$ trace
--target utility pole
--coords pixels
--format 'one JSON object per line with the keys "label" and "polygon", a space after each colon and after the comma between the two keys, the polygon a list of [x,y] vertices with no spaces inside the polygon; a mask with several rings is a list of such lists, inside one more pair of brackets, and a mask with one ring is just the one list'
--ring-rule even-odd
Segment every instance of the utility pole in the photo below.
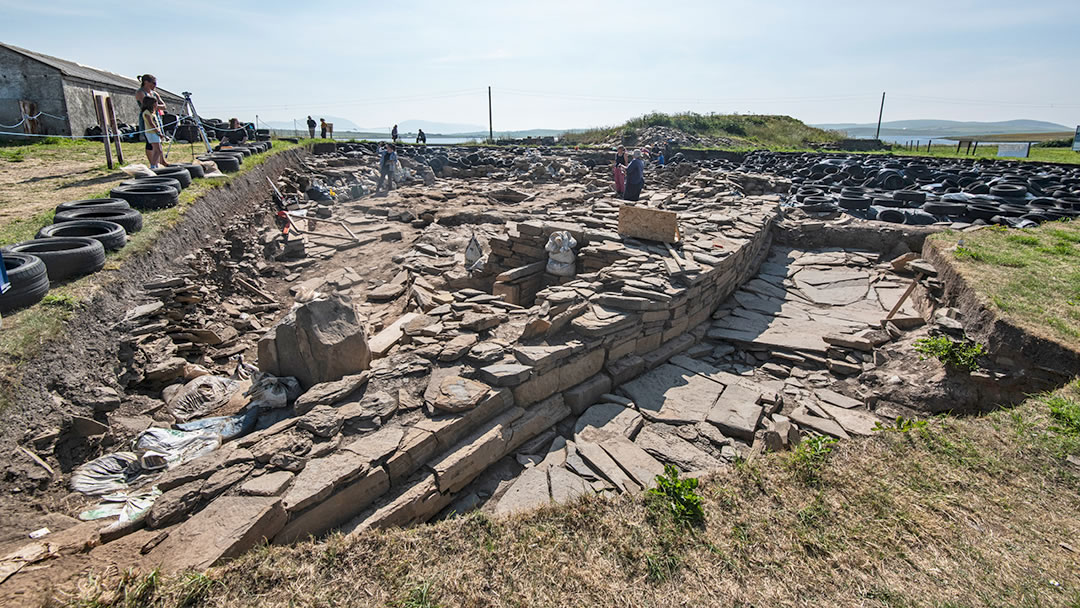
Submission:
{"label": "utility pole", "polygon": [[882,95],[881,105],[879,111],[879,117],[877,125],[877,128],[875,136],[875,140],[880,140],[880,132],[883,110],[884,103],[885,99],[885,91]]}
{"label": "utility pole", "polygon": [[492,110],[491,92],[491,88],[489,85],[488,90],[489,112],[489,142],[494,143],[493,133]]}
{"label": "utility pole", "polygon": [[294,124],[294,137],[298,137],[296,119],[293,120]]}

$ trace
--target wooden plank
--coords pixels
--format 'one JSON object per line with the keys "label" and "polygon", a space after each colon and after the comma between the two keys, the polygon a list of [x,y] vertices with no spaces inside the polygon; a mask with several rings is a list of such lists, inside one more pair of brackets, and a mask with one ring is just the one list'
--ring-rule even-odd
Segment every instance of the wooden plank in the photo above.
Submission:
{"label": "wooden plank", "polygon": [[629,205],[621,205],[619,209],[618,230],[619,234],[625,236],[668,243],[676,243],[680,241],[680,237],[677,222],[677,214],[674,212]]}

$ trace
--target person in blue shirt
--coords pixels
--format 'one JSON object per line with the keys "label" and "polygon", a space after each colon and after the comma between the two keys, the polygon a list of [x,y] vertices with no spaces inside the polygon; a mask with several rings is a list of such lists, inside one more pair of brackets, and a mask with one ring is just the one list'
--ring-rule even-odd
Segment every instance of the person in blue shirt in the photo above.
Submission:
{"label": "person in blue shirt", "polygon": [[393,171],[397,161],[396,150],[394,144],[386,144],[382,149],[380,156],[380,176],[376,188],[376,192],[380,191],[382,187],[384,178],[387,180],[387,192],[393,189],[394,185]]}
{"label": "person in blue shirt", "polygon": [[638,201],[641,192],[644,186],[644,164],[641,151],[638,149],[633,152],[633,159],[627,167],[626,172],[626,178],[624,200],[633,201]]}

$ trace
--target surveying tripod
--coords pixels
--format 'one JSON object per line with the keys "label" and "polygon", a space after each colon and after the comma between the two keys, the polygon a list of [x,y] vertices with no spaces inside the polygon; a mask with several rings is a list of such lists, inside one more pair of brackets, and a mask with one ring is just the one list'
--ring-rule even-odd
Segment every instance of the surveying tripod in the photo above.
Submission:
{"label": "surveying tripod", "polygon": [[[213,150],[201,120],[192,102],[190,92],[182,92],[185,100],[183,112],[186,112],[186,117],[192,118],[197,127],[208,154],[212,153]],[[181,122],[180,116],[178,114],[169,143],[164,156],[167,160],[173,142]]]}

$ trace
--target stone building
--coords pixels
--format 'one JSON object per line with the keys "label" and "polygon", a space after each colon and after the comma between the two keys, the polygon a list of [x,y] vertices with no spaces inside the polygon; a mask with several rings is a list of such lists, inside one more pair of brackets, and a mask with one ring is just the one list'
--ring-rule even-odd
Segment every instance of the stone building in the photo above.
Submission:
{"label": "stone building", "polygon": [[[56,135],[83,135],[87,128],[99,124],[94,107],[92,91],[101,91],[111,93],[118,123],[137,124],[138,109],[133,97],[140,83],[132,78],[6,44],[0,42],[0,125],[5,125],[0,131],[14,131]],[[182,110],[183,98],[160,88],[158,90],[171,111]],[[27,130],[25,124],[13,129],[5,126],[19,123],[25,111],[31,115],[44,112]]]}

